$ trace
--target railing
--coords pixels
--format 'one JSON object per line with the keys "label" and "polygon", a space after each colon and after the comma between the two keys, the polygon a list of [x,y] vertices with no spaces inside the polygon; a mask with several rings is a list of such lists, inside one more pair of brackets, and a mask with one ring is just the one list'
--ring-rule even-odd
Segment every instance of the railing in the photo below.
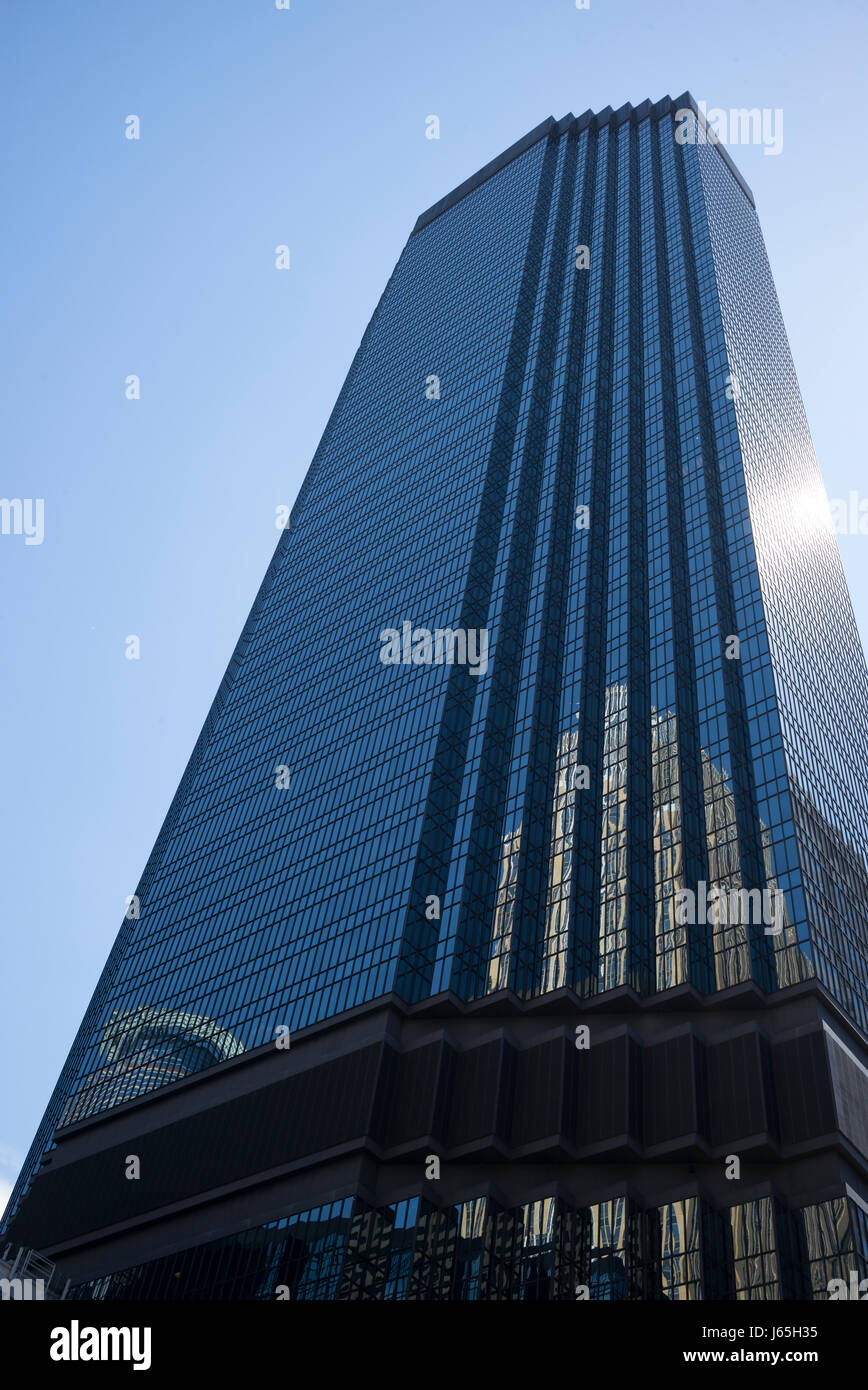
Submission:
{"label": "railing", "polygon": [[71,1282],[58,1274],[55,1264],[37,1251],[7,1243],[0,1256],[0,1297],[5,1300],[20,1301],[48,1299],[61,1300],[65,1298]]}

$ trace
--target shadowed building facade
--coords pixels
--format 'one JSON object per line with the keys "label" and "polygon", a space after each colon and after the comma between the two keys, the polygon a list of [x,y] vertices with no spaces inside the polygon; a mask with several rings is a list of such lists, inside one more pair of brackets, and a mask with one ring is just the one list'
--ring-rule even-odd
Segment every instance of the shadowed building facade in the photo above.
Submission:
{"label": "shadowed building facade", "polygon": [[[11,1238],[49,1254],[82,1295],[96,1298],[575,1299],[826,1298],[828,1281],[868,1267],[868,679],[751,193],[687,95],[543,124],[419,218],[369,325],[136,893],[140,915],[124,922],[6,1214]],[[449,660],[424,634],[486,634],[486,662]],[[409,659],[384,661],[384,633],[411,628]],[[720,901],[757,903],[776,901],[778,917],[725,915]],[[125,1156],[135,1153],[142,1177],[126,1179]]]}

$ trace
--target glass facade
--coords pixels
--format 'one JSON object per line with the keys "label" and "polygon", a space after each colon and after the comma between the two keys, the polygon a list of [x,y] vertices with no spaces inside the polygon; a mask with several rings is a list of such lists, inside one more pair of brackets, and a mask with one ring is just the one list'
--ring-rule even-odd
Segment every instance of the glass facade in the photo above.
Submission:
{"label": "glass facade", "polygon": [[[752,197],[721,148],[697,138],[680,143],[675,103],[666,100],[544,125],[418,221],[371,320],[138,889],[139,916],[125,920],[35,1143],[16,1200],[56,1130],[176,1081],[390,993],[411,1005],[447,992],[465,1002],[509,992],[526,1001],[567,988],[582,1000],[625,988],[643,998],[689,985],[705,998],[751,982],[765,994],[816,979],[858,1029],[868,1031],[868,783],[853,750],[868,746],[868,680],[835,541],[816,502],[823,494]],[[781,1209],[771,1197],[716,1212],[695,1196],[635,1212],[625,1196],[578,1211],[554,1197],[503,1210],[484,1196],[443,1211],[419,1199],[380,1210],[350,1198],[88,1285],[95,1296],[219,1296],[272,1297],[274,1283],[288,1283],[295,1298],[560,1298],[585,1281],[593,1298],[780,1297],[814,1269],[820,1282],[857,1238],[853,1202]],[[684,902],[768,902],[778,903],[775,929],[755,911],[684,914]],[[386,632],[402,633],[400,660],[383,660]]]}
{"label": "glass facade", "polygon": [[868,1218],[860,1208],[842,1198],[787,1212],[771,1198],[746,1203],[719,1214],[694,1197],[642,1212],[624,1197],[574,1211],[553,1196],[507,1210],[485,1196],[442,1209],[416,1198],[379,1210],[351,1197],[72,1288],[69,1297],[102,1300],[192,1299],[481,1301],[765,1300],[826,1298],[829,1280],[868,1275]]}

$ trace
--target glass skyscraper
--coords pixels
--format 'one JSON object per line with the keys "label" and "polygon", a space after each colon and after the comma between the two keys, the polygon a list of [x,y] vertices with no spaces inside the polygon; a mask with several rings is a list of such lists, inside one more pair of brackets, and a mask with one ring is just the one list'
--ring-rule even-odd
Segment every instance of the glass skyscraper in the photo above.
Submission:
{"label": "glass skyscraper", "polygon": [[7,1214],[8,1237],[50,1255],[81,1296],[97,1298],[659,1299],[828,1297],[829,1280],[868,1272],[868,678],[751,193],[689,95],[545,122],[420,217],[374,312],[67,1061]]}

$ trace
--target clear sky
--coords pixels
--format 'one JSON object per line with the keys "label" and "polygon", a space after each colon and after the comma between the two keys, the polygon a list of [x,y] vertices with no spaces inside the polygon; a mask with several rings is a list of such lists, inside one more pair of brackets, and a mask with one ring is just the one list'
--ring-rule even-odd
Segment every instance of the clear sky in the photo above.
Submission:
{"label": "clear sky", "polygon": [[[0,484],[3,497],[45,499],[43,543],[0,534],[3,633],[2,964],[0,1135],[0,1203],[28,1147],[276,543],[275,508],[293,501],[363,331],[417,215],[544,118],[691,91],[711,107],[781,108],[784,146],[777,156],[747,145],[730,148],[755,195],[828,495],[868,494],[865,451],[866,356],[864,86],[868,23],[864,0],[732,0],[719,5],[633,0],[485,0],[292,0],[288,12],[269,0],[4,0],[0,9],[0,138],[5,325],[0,378],[5,436]],[[868,535],[840,538],[863,642],[868,634]],[[290,270],[275,269],[276,246],[290,246]],[[124,398],[128,375],[141,377],[141,399]],[[125,639],[140,637],[140,660],[125,659]],[[140,118],[140,140],[124,138],[129,114]],[[440,140],[425,138],[427,116],[439,116]]]}

